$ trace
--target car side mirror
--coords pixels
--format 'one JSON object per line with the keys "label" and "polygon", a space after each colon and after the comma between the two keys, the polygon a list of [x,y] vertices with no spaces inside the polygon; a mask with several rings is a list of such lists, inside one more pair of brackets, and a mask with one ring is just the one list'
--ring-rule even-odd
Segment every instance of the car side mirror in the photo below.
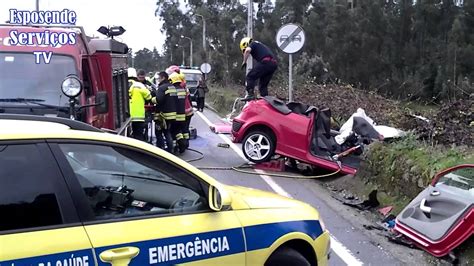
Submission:
{"label": "car side mirror", "polygon": [[211,185],[209,188],[209,196],[208,203],[209,201],[209,206],[212,210],[217,211],[227,210],[230,208],[231,204],[231,197],[228,193],[224,188],[218,188],[214,186]]}
{"label": "car side mirror", "polygon": [[106,91],[99,91],[96,96],[95,98],[96,112],[100,114],[103,114],[108,112],[109,106],[108,95]]}

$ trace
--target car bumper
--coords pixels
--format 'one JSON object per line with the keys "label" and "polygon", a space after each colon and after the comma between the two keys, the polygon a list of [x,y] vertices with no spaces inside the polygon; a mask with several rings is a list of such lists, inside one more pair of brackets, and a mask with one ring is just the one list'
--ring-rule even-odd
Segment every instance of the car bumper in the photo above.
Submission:
{"label": "car bumper", "polygon": [[330,245],[330,235],[328,231],[326,230],[314,241],[314,245],[317,257],[317,264],[318,266],[323,265],[328,265],[328,261],[330,257],[331,250]]}

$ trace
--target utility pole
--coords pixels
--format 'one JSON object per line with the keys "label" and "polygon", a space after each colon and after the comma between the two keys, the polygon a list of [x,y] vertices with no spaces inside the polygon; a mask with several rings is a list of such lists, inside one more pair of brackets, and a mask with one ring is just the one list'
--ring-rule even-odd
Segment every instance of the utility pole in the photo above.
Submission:
{"label": "utility pole", "polygon": [[[247,37],[253,38],[253,0],[248,0],[248,7],[247,5],[248,14]],[[254,59],[250,56],[247,61],[247,66],[246,73],[248,73],[252,68],[253,60]]]}
{"label": "utility pole", "polygon": [[39,0],[36,0],[36,11],[39,11]]}
{"label": "utility pole", "polygon": [[184,47],[182,47],[182,64],[184,67],[185,63],[185,54]]}
{"label": "utility pole", "polygon": [[203,33],[202,44],[204,52],[206,52],[207,48],[206,47],[206,20],[203,15],[198,14],[194,14],[197,16],[201,17],[201,18],[203,22]]}
{"label": "utility pole", "polygon": [[193,65],[193,42],[191,38],[190,39],[190,67],[194,66]]}
{"label": "utility pole", "polygon": [[181,35],[181,38],[184,38],[189,39],[190,43],[190,67],[192,67],[193,63],[193,42],[192,38]]}

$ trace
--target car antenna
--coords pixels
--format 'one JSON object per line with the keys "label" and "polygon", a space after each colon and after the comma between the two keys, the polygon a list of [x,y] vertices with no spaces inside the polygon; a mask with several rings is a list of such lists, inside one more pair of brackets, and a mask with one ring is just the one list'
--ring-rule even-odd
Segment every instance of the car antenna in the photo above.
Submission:
{"label": "car antenna", "polygon": [[56,116],[59,116],[60,109],[60,105],[62,97],[62,94],[61,95],[60,93],[59,98],[58,104],[57,107],[56,111],[57,110]]}

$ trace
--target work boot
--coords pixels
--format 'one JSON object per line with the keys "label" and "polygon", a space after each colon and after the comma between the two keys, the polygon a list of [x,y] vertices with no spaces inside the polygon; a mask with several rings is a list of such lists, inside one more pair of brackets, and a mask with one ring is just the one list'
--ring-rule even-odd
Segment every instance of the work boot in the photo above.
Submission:
{"label": "work boot", "polygon": [[185,139],[181,139],[177,141],[177,145],[179,153],[180,154],[184,153],[186,150],[186,143]]}
{"label": "work boot", "polygon": [[254,92],[252,91],[247,91],[247,92],[244,98],[241,99],[241,101],[247,101],[254,100],[255,98]]}

